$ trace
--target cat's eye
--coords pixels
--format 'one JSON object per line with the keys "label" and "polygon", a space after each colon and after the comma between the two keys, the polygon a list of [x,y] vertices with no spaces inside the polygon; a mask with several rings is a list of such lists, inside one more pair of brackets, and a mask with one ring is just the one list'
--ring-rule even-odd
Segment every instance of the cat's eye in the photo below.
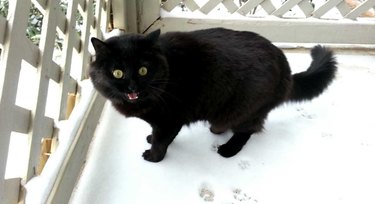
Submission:
{"label": "cat's eye", "polygon": [[122,70],[117,69],[113,70],[112,75],[113,73],[113,75],[116,79],[120,79],[123,78],[124,74],[124,72]]}
{"label": "cat's eye", "polygon": [[142,67],[138,70],[138,74],[141,76],[143,76],[147,75],[148,70],[147,69],[147,68],[143,66],[144,67]]}

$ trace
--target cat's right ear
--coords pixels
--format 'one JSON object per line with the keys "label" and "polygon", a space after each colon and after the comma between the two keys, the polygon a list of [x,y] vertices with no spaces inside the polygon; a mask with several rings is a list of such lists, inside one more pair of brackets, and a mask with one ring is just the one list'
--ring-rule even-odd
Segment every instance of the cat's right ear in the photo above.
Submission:
{"label": "cat's right ear", "polygon": [[158,40],[159,37],[161,32],[160,29],[158,29],[150,33],[146,36],[147,39],[154,43]]}
{"label": "cat's right ear", "polygon": [[102,52],[100,53],[107,52],[108,49],[106,44],[104,44],[106,43],[94,37],[93,38],[92,36],[91,41],[96,53]]}

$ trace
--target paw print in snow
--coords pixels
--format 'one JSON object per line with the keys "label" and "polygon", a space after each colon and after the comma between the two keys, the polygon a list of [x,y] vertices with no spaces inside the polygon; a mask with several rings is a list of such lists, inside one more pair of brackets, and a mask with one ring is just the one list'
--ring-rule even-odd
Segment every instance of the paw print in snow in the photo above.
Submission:
{"label": "paw print in snow", "polygon": [[250,168],[250,162],[247,160],[241,160],[238,162],[238,166],[239,166],[241,170],[245,170]]}
{"label": "paw print in snow", "polygon": [[216,143],[215,143],[211,145],[211,150],[215,152],[217,152],[220,145]]}
{"label": "paw print in snow", "polygon": [[204,186],[200,189],[199,194],[200,196],[204,201],[209,202],[213,202],[214,200],[214,192],[206,187],[207,186]]}
{"label": "paw print in snow", "polygon": [[296,108],[296,109],[300,114],[302,117],[309,119],[313,119],[317,116],[312,114],[311,114],[307,112],[304,108]]}
{"label": "paw print in snow", "polygon": [[333,134],[328,132],[322,132],[321,135],[322,138],[332,138],[333,136]]}
{"label": "paw print in snow", "polygon": [[254,198],[253,198],[245,193],[240,189],[234,189],[233,192],[233,196],[235,200],[240,202],[241,203],[255,204],[259,202]]}

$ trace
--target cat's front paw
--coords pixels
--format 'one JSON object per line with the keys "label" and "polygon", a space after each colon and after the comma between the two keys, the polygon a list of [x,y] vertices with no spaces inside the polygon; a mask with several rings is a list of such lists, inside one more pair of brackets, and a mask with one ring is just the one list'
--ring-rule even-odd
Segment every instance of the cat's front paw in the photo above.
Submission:
{"label": "cat's front paw", "polygon": [[233,156],[237,154],[242,148],[234,147],[230,145],[225,144],[223,145],[222,145],[218,147],[218,151],[217,152],[222,156],[228,158]]}
{"label": "cat's front paw", "polygon": [[147,150],[142,154],[144,155],[142,155],[145,160],[152,162],[157,162],[161,161],[165,157],[165,153],[153,151],[151,150]]}

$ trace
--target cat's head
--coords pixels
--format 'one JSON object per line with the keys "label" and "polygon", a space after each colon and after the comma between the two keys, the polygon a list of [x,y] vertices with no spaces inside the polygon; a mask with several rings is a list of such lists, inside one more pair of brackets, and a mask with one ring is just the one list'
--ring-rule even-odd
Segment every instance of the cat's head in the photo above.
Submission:
{"label": "cat's head", "polygon": [[160,49],[158,42],[160,31],[159,29],[147,35],[132,34],[114,37],[110,38],[104,42],[95,38],[90,39],[96,51],[96,60],[90,64],[89,74],[94,86],[101,94],[115,103],[122,103],[126,102],[133,103],[156,99],[163,93],[168,80],[169,75],[167,62]]}

